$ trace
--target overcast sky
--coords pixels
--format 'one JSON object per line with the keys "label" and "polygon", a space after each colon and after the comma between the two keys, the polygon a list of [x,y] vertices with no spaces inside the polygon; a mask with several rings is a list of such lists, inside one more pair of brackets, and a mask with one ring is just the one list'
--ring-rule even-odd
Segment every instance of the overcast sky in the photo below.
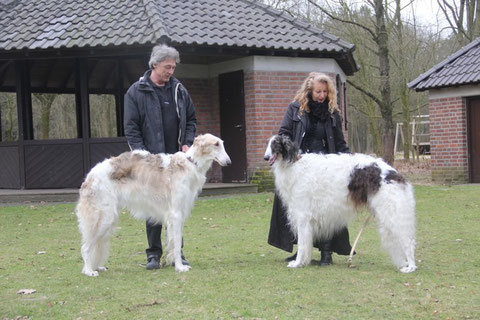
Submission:
{"label": "overcast sky", "polygon": [[[439,30],[443,27],[449,26],[445,18],[443,13],[440,9],[438,5],[437,0],[415,0],[412,6],[404,10],[404,17],[412,17],[412,7],[417,17],[417,23],[429,28],[433,31]],[[402,3],[408,4],[411,0],[402,0]]]}

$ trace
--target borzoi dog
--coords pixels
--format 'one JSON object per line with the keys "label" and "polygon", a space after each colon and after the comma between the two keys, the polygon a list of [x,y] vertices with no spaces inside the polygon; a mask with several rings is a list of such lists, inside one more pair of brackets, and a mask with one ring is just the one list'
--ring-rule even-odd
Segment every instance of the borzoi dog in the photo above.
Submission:
{"label": "borzoi dog", "polygon": [[114,231],[121,209],[128,209],[133,217],[163,224],[167,231],[166,260],[167,264],[174,263],[176,272],[184,272],[189,270],[190,266],[182,264],[181,255],[182,233],[185,220],[190,214],[196,198],[202,189],[206,180],[206,173],[214,160],[222,166],[230,164],[230,159],[224,148],[223,141],[209,133],[196,137],[192,146],[186,153],[180,152],[173,154],[152,154],[146,151],[135,151],[127,152],[99,163],[90,171],[80,189],[80,196],[76,209],[82,240],[81,252],[84,262],[82,273],[88,276],[98,276],[98,271],[104,271],[109,249],[109,240]]}
{"label": "borzoi dog", "polygon": [[269,161],[274,175],[276,190],[286,206],[288,219],[290,226],[298,241],[297,259],[288,263],[288,267],[295,268],[307,265],[311,262],[313,239],[329,239],[334,232],[346,226],[359,208],[365,205],[376,218],[382,245],[389,253],[393,262],[401,272],[408,273],[416,270],[414,255],[415,247],[415,202],[412,186],[401,177],[396,170],[382,160],[363,154],[299,154],[298,146],[287,137],[276,135],[269,140],[264,159]]}

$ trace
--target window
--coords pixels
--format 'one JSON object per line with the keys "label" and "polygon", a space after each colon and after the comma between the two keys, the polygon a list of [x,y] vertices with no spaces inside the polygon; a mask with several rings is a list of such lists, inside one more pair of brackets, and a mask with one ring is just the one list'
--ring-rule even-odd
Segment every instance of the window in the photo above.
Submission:
{"label": "window", "polygon": [[1,121],[0,126],[1,130],[0,135],[0,141],[5,142],[14,141],[18,141],[18,130],[17,111],[16,94],[8,92],[0,92],[0,119]]}
{"label": "window", "polygon": [[29,69],[31,88],[33,139],[37,140],[58,139],[73,139],[78,138],[77,123],[76,99],[74,94],[75,82],[75,60],[71,59],[43,59],[29,61]]}
{"label": "window", "polygon": [[115,96],[112,94],[89,94],[90,120],[90,129],[91,137],[95,138],[104,137],[117,137],[117,122],[116,109]]}
{"label": "window", "polygon": [[32,93],[32,109],[34,138],[35,140],[58,139],[73,139],[77,138],[77,126],[76,115],[75,94],[69,94],[36,93]]}
{"label": "window", "polygon": [[0,142],[5,142],[18,141],[19,137],[18,128],[17,105],[17,101],[15,89],[16,81],[16,74],[13,61],[11,60],[0,60]]}

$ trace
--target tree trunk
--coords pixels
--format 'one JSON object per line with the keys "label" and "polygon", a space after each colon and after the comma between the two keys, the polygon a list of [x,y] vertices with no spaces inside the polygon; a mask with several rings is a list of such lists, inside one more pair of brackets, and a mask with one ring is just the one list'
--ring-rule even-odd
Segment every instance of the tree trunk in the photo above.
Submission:
{"label": "tree trunk", "polygon": [[55,101],[56,95],[54,94],[35,94],[36,98],[40,101],[41,107],[40,105],[41,119],[41,127],[40,138],[43,139],[47,139],[49,138],[50,128],[50,119],[51,109],[54,99]]}
{"label": "tree trunk", "polygon": [[14,102],[12,97],[8,97],[7,100],[7,113],[8,119],[7,124],[8,124],[7,128],[5,132],[6,136],[6,140],[4,141],[13,141],[17,139],[18,133],[19,132],[14,132],[15,124],[17,123],[16,108],[16,102]]}
{"label": "tree trunk", "polygon": [[[401,83],[406,83],[408,82],[406,74],[407,72],[406,60],[404,57],[406,56],[405,52],[403,37],[403,24],[401,16],[401,0],[395,0],[395,5],[394,26],[396,33],[396,41],[398,45],[398,56],[399,58],[396,66],[399,70],[400,80]],[[407,162],[410,158],[410,150],[412,149],[411,140],[410,114],[409,95],[410,89],[406,86],[401,86],[399,91],[402,114],[403,119],[402,120],[404,132],[403,152],[404,158]]]}
{"label": "tree trunk", "polygon": [[373,137],[374,149],[375,154],[379,155],[383,154],[383,146],[382,135],[379,128],[377,123],[378,121],[377,109],[373,103],[367,99],[365,102],[368,120],[369,131]]}
{"label": "tree trunk", "polygon": [[376,41],[378,47],[378,51],[380,74],[380,83],[381,103],[380,107],[382,116],[384,129],[383,150],[383,158],[388,164],[393,164],[394,158],[394,129],[392,111],[390,77],[388,38],[385,21],[385,14],[383,0],[375,0],[376,34],[377,34]]}

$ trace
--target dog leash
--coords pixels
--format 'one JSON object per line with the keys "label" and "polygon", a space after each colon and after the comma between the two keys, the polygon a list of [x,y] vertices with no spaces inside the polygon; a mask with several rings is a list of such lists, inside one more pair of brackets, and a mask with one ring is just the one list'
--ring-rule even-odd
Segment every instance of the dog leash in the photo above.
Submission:
{"label": "dog leash", "polygon": [[356,238],[352,247],[349,257],[347,261],[349,269],[350,268],[354,268],[356,266],[352,264],[353,256],[356,247],[360,237],[363,231],[367,225],[370,219],[373,215],[374,214],[370,213],[365,221]]}

